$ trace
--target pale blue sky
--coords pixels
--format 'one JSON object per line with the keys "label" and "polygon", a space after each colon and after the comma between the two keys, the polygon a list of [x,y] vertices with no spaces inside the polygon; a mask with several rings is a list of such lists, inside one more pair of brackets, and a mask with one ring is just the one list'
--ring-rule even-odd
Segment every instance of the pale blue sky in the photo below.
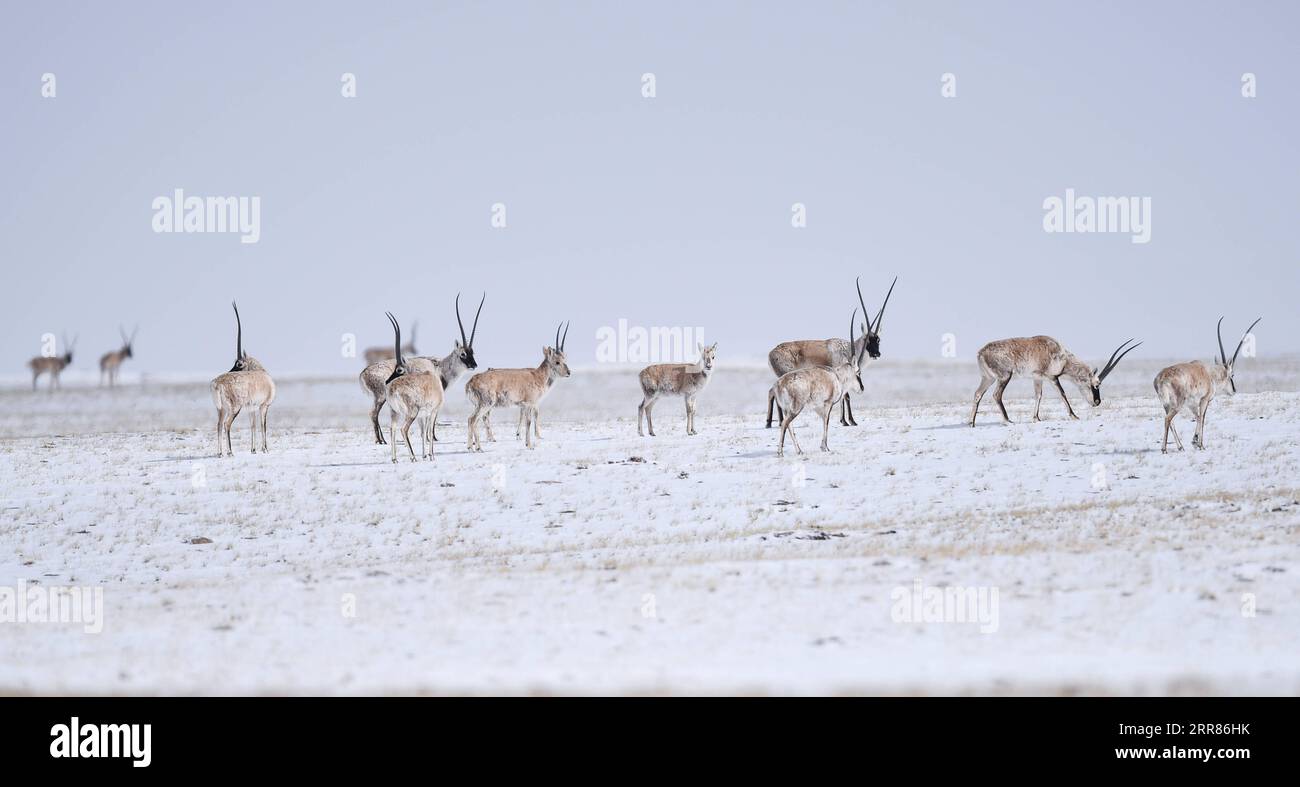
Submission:
{"label": "pale blue sky", "polygon": [[[6,3],[0,33],[0,256],[6,269],[0,359],[17,373],[45,331],[81,333],[79,368],[117,343],[117,323],[140,323],[137,371],[224,371],[234,351],[230,298],[240,299],[248,349],[273,370],[354,373],[360,362],[339,357],[339,335],[354,331],[363,346],[388,341],[385,309],[421,322],[422,350],[446,351],[455,333],[451,297],[489,292],[477,344],[482,365],[535,364],[557,321],[571,318],[570,355],[579,364],[594,361],[596,331],[623,318],[642,326],[701,326],[726,359],[762,357],[779,340],[843,335],[859,273],[871,305],[901,276],[882,334],[888,356],[938,358],[941,333],[954,333],[964,358],[989,339],[1048,332],[1089,358],[1136,334],[1155,357],[1209,357],[1219,314],[1235,337],[1257,315],[1260,353],[1299,352],[1300,62],[1296,3],[938,3],[216,3]],[[234,235],[156,235],[150,228],[152,199],[181,187],[191,194],[260,196],[261,242],[242,246]],[[1042,232],[1042,201],[1071,187],[1081,194],[1151,196],[1152,242],[1136,246],[1124,235],[1052,235]],[[491,203],[507,204],[509,229],[489,227]],[[790,228],[790,205],[807,204],[808,228]],[[358,98],[340,97],[341,73],[357,74]],[[57,74],[57,99],[40,97],[41,73]],[[1258,98],[1240,97],[1244,71],[1258,74]],[[641,73],[657,74],[657,98],[641,98]],[[957,98],[940,98],[942,73],[957,75]]]}

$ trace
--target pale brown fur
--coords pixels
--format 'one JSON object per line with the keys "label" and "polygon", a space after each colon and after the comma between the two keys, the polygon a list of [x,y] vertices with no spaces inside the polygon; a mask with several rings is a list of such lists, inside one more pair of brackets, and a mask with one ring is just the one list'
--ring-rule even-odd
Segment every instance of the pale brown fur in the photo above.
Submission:
{"label": "pale brown fur", "polygon": [[773,385],[768,394],[769,406],[774,401],[780,405],[782,414],[778,456],[783,456],[785,435],[789,433],[797,453],[803,454],[791,425],[804,408],[811,405],[818,414],[824,426],[821,450],[828,452],[829,420],[833,407],[841,401],[847,391],[864,391],[859,364],[854,360],[831,367],[813,367],[794,370],[784,375]]}
{"label": "pale brown fur", "polygon": [[647,425],[651,437],[655,436],[651,412],[655,401],[663,395],[682,395],[685,399],[688,436],[697,434],[695,427],[696,399],[708,382],[712,372],[717,343],[709,347],[699,346],[700,360],[694,364],[659,364],[648,366],[640,372],[639,379],[644,398],[638,409],[638,434],[644,436],[642,429],[642,415]]}
{"label": "pale brown fur", "polygon": [[1227,356],[1221,339],[1221,325],[1224,318],[1220,318],[1216,331],[1219,341],[1219,357],[1213,365],[1198,361],[1175,364],[1160,371],[1154,379],[1154,386],[1165,410],[1162,453],[1167,453],[1168,436],[1173,433],[1179,452],[1184,449],[1173,422],[1176,415],[1185,408],[1197,422],[1192,442],[1194,447],[1203,450],[1205,446],[1205,420],[1208,407],[1216,394],[1223,391],[1230,395],[1235,395],[1234,364],[1247,337],[1260,320],[1258,319],[1247,329],[1230,360]]}
{"label": "pale brown fur", "polygon": [[393,464],[397,462],[397,445],[396,432],[398,421],[402,422],[401,432],[410,452],[411,461],[416,461],[409,435],[410,426],[417,418],[421,418],[422,458],[433,460],[433,445],[431,425],[435,422],[444,399],[444,392],[437,364],[429,359],[406,359],[406,373],[386,384],[386,399],[390,409],[390,440]]}
{"label": "pale brown fur", "polygon": [[258,361],[250,356],[243,356],[243,369],[225,373],[215,378],[211,383],[212,398],[218,412],[217,429],[218,457],[222,456],[222,438],[225,434],[225,456],[233,456],[230,432],[232,424],[243,408],[251,407],[252,452],[257,453],[257,433],[260,425],[262,439],[261,448],[263,453],[268,452],[266,431],[267,425],[267,412],[275,398],[276,386],[270,375]]}
{"label": "pale brown fur", "polygon": [[49,382],[49,388],[51,392],[61,387],[60,377],[61,373],[71,363],[71,353],[60,356],[50,357],[39,356],[31,359],[27,364],[33,373],[32,382],[33,392],[37,389],[38,380],[41,375],[48,373],[50,377]]}
{"label": "pale brown fur", "polygon": [[987,389],[996,383],[994,398],[1006,423],[1011,423],[1003,399],[1005,388],[1015,374],[1030,375],[1034,383],[1036,400],[1033,421],[1040,421],[1043,380],[1052,380],[1066,407],[1071,419],[1078,419],[1061,383],[1061,378],[1065,377],[1073,382],[1093,407],[1101,405],[1100,386],[1109,373],[1127,353],[1141,344],[1128,345],[1132,338],[1119,347],[1101,371],[1091,368],[1052,337],[1040,335],[1031,337],[1006,339],[990,342],[980,349],[977,355],[982,381],[975,394],[970,423],[974,427],[980,403]]}
{"label": "pale brown fur", "polygon": [[495,441],[488,418],[493,407],[520,406],[523,422],[523,435],[527,448],[533,448],[539,405],[557,378],[571,376],[563,350],[547,346],[543,348],[544,359],[538,367],[531,369],[491,369],[471,377],[465,388],[467,398],[474,408],[469,418],[468,449],[482,451],[477,424],[482,421],[487,431],[489,441]]}
{"label": "pale brown fur", "polygon": [[129,337],[119,328],[120,333],[122,333],[123,343],[120,349],[106,353],[99,359],[99,366],[101,371],[100,384],[104,385],[106,376],[109,387],[115,386],[121,365],[126,359],[134,357],[132,347],[135,331]]}

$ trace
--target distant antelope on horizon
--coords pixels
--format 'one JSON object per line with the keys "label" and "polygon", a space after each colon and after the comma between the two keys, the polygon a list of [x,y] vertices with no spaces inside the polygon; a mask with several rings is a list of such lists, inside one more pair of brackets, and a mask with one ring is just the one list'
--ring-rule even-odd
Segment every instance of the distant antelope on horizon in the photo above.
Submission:
{"label": "distant antelope on horizon", "polygon": [[[266,430],[267,424],[267,412],[275,397],[276,387],[270,375],[256,359],[246,354],[242,347],[242,323],[236,304],[231,301],[237,321],[237,349],[236,360],[231,370],[213,379],[210,385],[213,402],[217,410],[217,434],[218,456],[233,456],[230,434],[232,424],[243,408],[249,407],[252,432],[252,452],[257,453],[257,434],[260,422],[262,438],[262,453],[268,453]],[[223,455],[222,440],[224,434],[225,448]]]}
{"label": "distant antelope on horizon", "polygon": [[1226,386],[1228,395],[1235,395],[1234,366],[1245,340],[1262,318],[1256,319],[1243,335],[1231,359],[1226,356],[1221,335],[1222,316],[1216,327],[1220,356],[1212,367],[1199,360],[1172,365],[1160,371],[1154,379],[1154,386],[1164,408],[1164,431],[1161,451],[1166,454],[1169,435],[1173,434],[1179,452],[1184,450],[1173,420],[1180,410],[1186,409],[1197,423],[1191,444],[1200,451],[1205,449],[1204,433],[1206,412],[1215,394]]}
{"label": "distant antelope on horizon", "polygon": [[[387,346],[378,346],[365,349],[363,356],[367,364],[371,364],[382,361],[395,359],[394,349]],[[418,357],[418,353],[415,347],[416,335],[418,327],[418,321],[411,324],[410,340],[400,348],[403,354],[408,357]]]}
{"label": "distant antelope on horizon", "polygon": [[[865,305],[860,287],[860,279],[855,279],[855,286],[866,324],[862,324],[862,335],[855,340],[846,341],[840,338],[817,340],[799,340],[780,343],[771,350],[768,357],[770,367],[778,378],[791,371],[802,368],[821,366],[831,368],[846,362],[854,357],[861,358],[864,365],[880,357],[880,329],[884,311],[897,280],[895,276],[874,321]],[[850,398],[847,394],[841,400],[840,422],[844,425],[858,425],[852,414]],[[778,421],[781,417],[779,401],[769,397],[766,427],[772,427],[774,403],[778,408]]]}
{"label": "distant antelope on horizon", "polygon": [[1127,340],[1117,348],[1101,371],[1089,366],[1051,337],[1040,335],[1032,337],[1007,339],[990,342],[979,350],[977,358],[983,379],[975,394],[970,424],[973,428],[983,395],[996,382],[994,398],[1006,423],[1012,423],[1003,402],[1003,395],[1008,383],[1015,374],[1027,374],[1033,377],[1036,400],[1033,421],[1040,421],[1043,379],[1050,379],[1055,385],[1072,419],[1078,419],[1059,380],[1064,376],[1073,382],[1094,408],[1101,405],[1100,385],[1124,357],[1143,342],[1130,345],[1133,339]]}
{"label": "distant antelope on horizon", "polygon": [[61,388],[60,374],[72,363],[73,354],[78,337],[75,336],[70,344],[64,334],[64,345],[65,351],[62,355],[46,356],[38,356],[29,360],[28,365],[32,372],[32,390],[36,391],[39,377],[43,374],[50,374],[49,388],[50,392]]}
{"label": "distant antelope on horizon", "polygon": [[695,428],[696,398],[709,381],[713,368],[717,346],[716,342],[711,346],[698,345],[699,359],[695,364],[657,364],[646,367],[638,375],[644,399],[638,408],[638,435],[644,436],[642,429],[643,416],[651,437],[655,436],[651,412],[655,402],[663,395],[681,395],[685,400],[687,422],[686,435],[697,435]]}
{"label": "distant antelope on horizon", "polygon": [[784,440],[788,431],[798,454],[803,454],[792,426],[793,422],[805,407],[812,406],[819,415],[824,427],[821,450],[829,453],[828,439],[830,416],[834,406],[842,401],[851,390],[860,392],[865,390],[861,375],[861,362],[868,350],[866,344],[854,345],[853,328],[857,313],[856,308],[851,316],[849,345],[860,347],[857,352],[831,366],[813,366],[793,370],[781,376],[768,392],[769,413],[774,402],[781,408],[781,429],[777,455],[784,456]]}
{"label": "distant antelope on horizon", "polygon": [[122,345],[119,349],[105,353],[99,360],[100,372],[100,386],[104,384],[106,376],[109,387],[115,386],[121,365],[127,359],[133,358],[133,342],[138,330],[138,324],[128,336],[120,325],[119,332],[122,338]]}
{"label": "distant antelope on horizon", "polygon": [[471,450],[482,451],[481,442],[478,435],[478,424],[482,420],[490,442],[495,442],[489,419],[493,407],[519,406],[523,420],[523,435],[527,449],[534,448],[534,434],[540,439],[537,427],[540,402],[550,390],[556,379],[571,376],[565,355],[568,327],[566,322],[562,338],[557,326],[555,345],[542,347],[543,359],[537,368],[511,369],[490,369],[470,377],[465,388],[467,398],[474,407],[468,422],[469,433],[467,446]]}
{"label": "distant antelope on horizon", "polygon": [[[426,361],[436,365],[444,392],[467,370],[478,369],[474,354],[474,341],[478,322],[485,299],[484,293],[474,319],[473,328],[466,338],[458,306],[459,293],[455,301],[455,311],[461,338],[454,342],[453,350],[448,355],[438,359],[421,356],[407,356],[407,350],[402,348],[403,357],[407,358],[408,364],[420,372],[420,363]],[[371,419],[377,445],[386,443],[379,421],[380,413],[387,399],[386,382],[393,372],[396,364],[395,354],[392,358],[371,363],[360,374],[360,382],[363,390],[372,397]],[[436,442],[436,421],[428,425],[431,440]]]}
{"label": "distant antelope on horizon", "polygon": [[403,355],[399,322],[391,313],[386,313],[394,329],[394,369],[386,381],[386,397],[390,410],[390,437],[392,463],[397,463],[397,425],[400,419],[402,435],[410,453],[410,461],[417,462],[409,434],[412,423],[419,419],[422,442],[421,458],[433,460],[433,446],[431,425],[435,420],[445,398],[440,374],[436,364],[428,359],[420,359],[418,363],[408,361]]}

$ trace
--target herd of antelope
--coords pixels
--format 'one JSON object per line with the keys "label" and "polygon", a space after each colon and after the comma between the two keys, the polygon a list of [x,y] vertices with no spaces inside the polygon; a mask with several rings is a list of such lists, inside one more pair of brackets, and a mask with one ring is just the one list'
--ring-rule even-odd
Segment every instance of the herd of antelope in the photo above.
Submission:
{"label": "herd of antelope", "polygon": [[[897,280],[896,276],[873,320],[866,307],[859,281],[854,281],[864,322],[857,323],[858,306],[850,316],[849,337],[779,343],[767,356],[776,380],[767,394],[767,428],[772,426],[774,407],[780,428],[776,455],[783,456],[786,434],[802,454],[792,423],[807,407],[816,412],[823,428],[820,450],[829,452],[830,417],[838,405],[841,425],[857,426],[851,407],[851,394],[865,392],[861,371],[879,357],[882,317]],[[386,312],[394,337],[393,346],[365,350],[366,366],[359,378],[363,390],[372,400],[370,416],[375,443],[391,445],[391,462],[398,462],[398,431],[412,461],[416,461],[410,427],[419,422],[423,459],[432,460],[437,420],[448,387],[467,371],[477,370],[473,344],[486,295],[482,295],[470,333],[466,336],[457,294],[454,305],[460,335],[449,354],[441,358],[416,354],[414,322],[409,341],[404,344],[398,319]],[[1125,356],[1142,344],[1130,339],[1121,344],[1101,368],[1092,368],[1050,336],[1038,336],[990,341],[976,355],[982,379],[976,391],[969,422],[974,427],[983,396],[991,386],[1003,420],[1011,423],[1002,396],[1013,375],[1029,375],[1035,384],[1034,422],[1040,420],[1043,382],[1052,381],[1071,419],[1078,419],[1060,380],[1070,380],[1093,407],[1101,405],[1101,384]],[[467,448],[482,452],[479,427],[495,442],[489,416],[496,407],[519,407],[517,434],[531,450],[540,437],[539,404],[557,380],[571,376],[565,353],[569,324],[557,327],[554,343],[542,348],[542,362],[535,368],[491,369],[472,375],[464,387],[472,411],[468,419]],[[1196,361],[1172,365],[1158,372],[1153,384],[1164,409],[1162,453],[1166,453],[1171,432],[1179,452],[1184,448],[1172,420],[1184,409],[1196,420],[1193,447],[1205,449],[1205,416],[1216,393],[1235,394],[1234,365],[1248,336],[1261,319],[1252,322],[1229,359],[1222,342],[1222,317],[1216,327],[1220,354],[1213,364]],[[245,409],[250,411],[252,452],[257,453],[260,427],[262,452],[267,452],[267,415],[277,389],[267,369],[243,351],[241,318],[236,304],[232,303],[236,319],[236,360],[231,369],[212,380],[210,390],[217,413],[217,456],[233,456],[230,431],[236,417]],[[653,364],[638,373],[643,399],[637,410],[637,434],[655,436],[652,407],[662,396],[681,396],[685,402],[687,435],[696,435],[696,401],[713,374],[717,346],[700,346],[697,363]],[[34,391],[41,374],[49,374],[51,392],[60,386],[59,375],[71,363],[76,342],[64,340],[65,353],[30,360]],[[115,386],[121,363],[133,357],[134,329],[130,335],[120,328],[123,346],[100,357],[101,385]],[[379,418],[385,403],[390,411],[389,437],[386,441]]]}

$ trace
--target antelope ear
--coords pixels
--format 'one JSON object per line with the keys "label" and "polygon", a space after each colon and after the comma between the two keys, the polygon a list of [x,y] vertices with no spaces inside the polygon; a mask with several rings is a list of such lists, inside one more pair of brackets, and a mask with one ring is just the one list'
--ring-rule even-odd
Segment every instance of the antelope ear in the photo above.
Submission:
{"label": "antelope ear", "polygon": [[705,348],[703,344],[697,342],[697,351],[701,354],[703,354]]}

